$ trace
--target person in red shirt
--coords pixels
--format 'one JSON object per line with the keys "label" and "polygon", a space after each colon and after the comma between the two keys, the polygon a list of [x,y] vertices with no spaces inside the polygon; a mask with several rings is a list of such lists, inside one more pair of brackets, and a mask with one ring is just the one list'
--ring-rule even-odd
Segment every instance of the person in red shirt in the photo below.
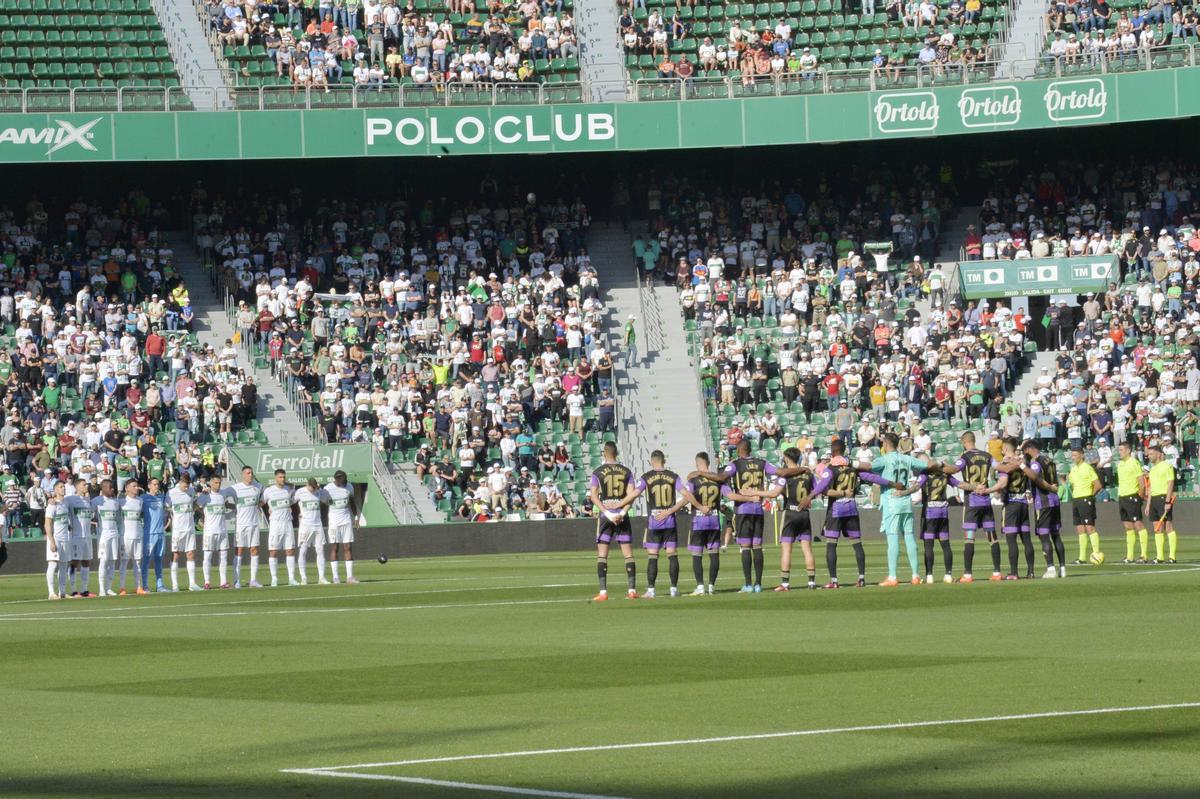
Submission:
{"label": "person in red shirt", "polygon": [[968,225],[964,243],[964,250],[968,261],[982,260],[982,239],[976,230],[974,225]]}
{"label": "person in red shirt", "polygon": [[827,375],[822,382],[826,391],[827,399],[827,407],[829,411],[833,411],[837,409],[838,405],[838,401],[843,380],[840,374],[830,368]]}
{"label": "person in red shirt", "polygon": [[149,375],[153,377],[163,370],[163,357],[165,353],[166,345],[166,339],[159,334],[156,329],[151,329],[145,341],[145,350],[148,362]]}

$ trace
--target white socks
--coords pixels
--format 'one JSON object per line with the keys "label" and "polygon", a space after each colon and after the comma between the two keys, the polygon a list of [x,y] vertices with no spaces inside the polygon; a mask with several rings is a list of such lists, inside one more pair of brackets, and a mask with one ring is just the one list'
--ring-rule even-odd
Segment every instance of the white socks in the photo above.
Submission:
{"label": "white socks", "polygon": [[336,583],[340,582],[339,569],[339,561],[335,559],[335,560],[330,561],[330,567],[332,571],[332,581]]}
{"label": "white socks", "polygon": [[48,590],[48,595],[53,595],[57,596],[59,594],[58,585],[58,577],[59,565],[57,561],[52,561],[48,563],[46,574],[46,579]]}
{"label": "white socks", "polygon": [[296,581],[296,557],[293,555],[286,555],[286,567],[287,567],[289,583],[292,583]]}
{"label": "white socks", "polygon": [[241,575],[240,571],[242,558],[241,555],[235,554],[233,560],[234,581],[236,586],[240,586],[241,582]]}
{"label": "white socks", "polygon": [[170,576],[172,591],[178,592],[178,579],[179,565],[177,561],[173,560],[171,564]]}
{"label": "white socks", "polygon": [[257,575],[259,567],[259,555],[250,554],[250,567],[249,582],[257,582]]}
{"label": "white socks", "polygon": [[345,564],[347,580],[353,579],[353,560],[347,560],[343,563]]}
{"label": "white socks", "polygon": [[189,582],[189,588],[196,585],[196,565],[194,560],[188,560],[186,565]]}
{"label": "white socks", "polygon": [[203,554],[202,569],[203,577],[205,585],[211,584],[211,579],[212,551],[205,551]]}
{"label": "white socks", "polygon": [[272,584],[277,583],[278,560],[277,557],[269,556],[268,560],[269,572]]}
{"label": "white socks", "polygon": [[317,547],[315,551],[317,567],[319,581],[326,581],[326,562],[324,552],[321,547]]}
{"label": "white socks", "polygon": [[217,552],[219,560],[218,559],[220,582],[221,585],[228,585],[227,570],[227,561],[223,553]]}

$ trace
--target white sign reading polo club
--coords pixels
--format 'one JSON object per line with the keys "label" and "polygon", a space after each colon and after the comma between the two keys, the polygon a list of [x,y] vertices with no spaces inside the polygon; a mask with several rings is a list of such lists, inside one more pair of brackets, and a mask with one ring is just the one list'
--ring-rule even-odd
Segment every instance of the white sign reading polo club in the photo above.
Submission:
{"label": "white sign reading polo club", "polygon": [[873,114],[875,126],[879,133],[888,134],[902,134],[937,130],[940,112],[937,96],[931,91],[913,91],[911,92],[891,92],[879,94],[875,99]]}
{"label": "white sign reading polo club", "polygon": [[967,128],[997,128],[1017,125],[1020,121],[1022,104],[1017,86],[1004,86],[984,87],[963,89],[957,104],[962,125]]}
{"label": "white sign reading polo club", "polygon": [[1078,79],[1053,81],[1047,85],[1044,97],[1048,118],[1054,122],[1064,122],[1096,119],[1105,116],[1108,105],[1108,94],[1105,81],[1098,77]]}
{"label": "white sign reading polo club", "polygon": [[603,112],[546,112],[539,108],[523,112],[501,113],[459,113],[417,112],[404,115],[371,115],[365,119],[366,149],[385,143],[398,143],[405,147],[440,147],[448,152],[464,147],[485,153],[494,142],[503,145],[547,145],[548,150],[558,143],[610,141],[616,137],[614,114]]}

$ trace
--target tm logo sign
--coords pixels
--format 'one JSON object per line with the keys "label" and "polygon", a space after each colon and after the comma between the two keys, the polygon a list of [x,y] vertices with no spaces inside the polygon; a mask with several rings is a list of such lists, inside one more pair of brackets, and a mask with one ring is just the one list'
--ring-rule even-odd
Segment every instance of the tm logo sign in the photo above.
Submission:
{"label": "tm logo sign", "polygon": [[1042,265],[1029,268],[1020,268],[1018,274],[1018,280],[1022,283],[1054,283],[1058,281],[1058,265]]}
{"label": "tm logo sign", "polygon": [[51,155],[70,146],[75,145],[87,151],[96,152],[97,148],[93,142],[93,128],[102,121],[103,117],[98,117],[87,122],[78,125],[64,120],[55,120],[55,127],[45,127],[41,128],[25,127],[21,128],[11,127],[0,130],[0,145],[7,144],[25,145],[42,144],[47,145],[46,156]]}

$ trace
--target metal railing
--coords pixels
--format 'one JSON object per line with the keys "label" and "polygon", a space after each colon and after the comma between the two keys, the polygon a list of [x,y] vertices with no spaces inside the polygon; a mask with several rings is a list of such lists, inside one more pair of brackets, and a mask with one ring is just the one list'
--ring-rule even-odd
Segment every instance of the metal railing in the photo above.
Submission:
{"label": "metal railing", "polygon": [[[413,523],[421,518],[416,508],[416,502],[404,480],[397,477],[384,463],[379,454],[379,450],[372,445],[372,471],[375,482],[379,488],[387,505],[392,511],[401,525],[407,525]],[[410,518],[410,510],[418,515],[416,519]]]}
{"label": "metal railing", "polygon": [[[1198,66],[1197,44],[1178,44],[1071,56],[1041,56],[1035,59],[993,60],[971,64],[923,65],[874,69],[823,70],[804,76],[798,73],[747,77],[646,78],[614,84],[626,101],[698,100],[857,92],[899,88],[921,88],[1012,80],[1018,66],[1032,67],[1030,77],[1041,78],[1087,73],[1110,73]],[[229,92],[235,110],[382,108],[536,105],[586,102],[596,85],[573,82],[556,84],[450,84],[442,87],[388,84],[381,87],[336,85],[328,87],[234,86]],[[48,87],[0,88],[0,112],[54,112],[189,111],[201,107],[219,107],[221,91],[211,86]]]}

